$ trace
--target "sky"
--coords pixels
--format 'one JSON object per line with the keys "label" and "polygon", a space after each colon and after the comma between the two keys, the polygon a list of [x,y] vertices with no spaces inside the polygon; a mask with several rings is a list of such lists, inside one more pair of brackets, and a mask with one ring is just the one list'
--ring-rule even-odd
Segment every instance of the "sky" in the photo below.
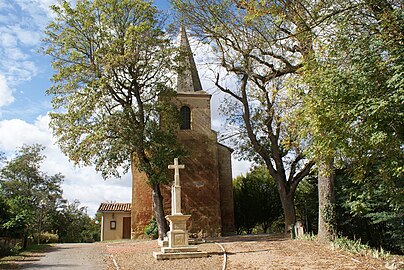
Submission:
{"label": "sky", "polygon": [[[0,152],[4,152],[8,158],[13,156],[17,148],[25,144],[40,144],[46,147],[43,153],[47,158],[40,169],[49,175],[53,175],[60,172],[66,177],[62,185],[64,198],[70,201],[79,200],[82,206],[87,206],[89,215],[93,216],[101,202],[131,202],[131,176],[127,174],[118,179],[111,179],[105,180],[95,171],[94,167],[75,167],[59,149],[49,127],[49,118],[48,113],[52,110],[51,101],[52,97],[45,94],[46,90],[51,87],[51,79],[53,72],[50,62],[50,58],[38,52],[42,45],[41,41],[45,27],[51,20],[53,15],[48,5],[55,4],[57,0],[0,0]],[[213,84],[206,74],[206,50],[196,46],[191,42],[202,83],[204,89],[212,94],[212,128],[219,132],[222,127],[222,118],[217,111],[223,97],[218,93]],[[239,161],[233,158],[233,177],[248,171],[249,163],[245,161]],[[169,10],[169,0],[155,0],[156,5],[164,10]]]}

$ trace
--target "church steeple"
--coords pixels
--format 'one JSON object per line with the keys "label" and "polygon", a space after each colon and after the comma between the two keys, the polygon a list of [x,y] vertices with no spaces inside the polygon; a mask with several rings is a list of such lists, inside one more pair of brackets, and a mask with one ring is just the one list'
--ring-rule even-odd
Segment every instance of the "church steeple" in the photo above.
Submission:
{"label": "church steeple", "polygon": [[192,52],[186,32],[185,27],[181,24],[180,33],[180,53],[181,53],[180,57],[178,74],[177,83],[177,92],[194,92],[202,90],[202,86],[200,80]]}

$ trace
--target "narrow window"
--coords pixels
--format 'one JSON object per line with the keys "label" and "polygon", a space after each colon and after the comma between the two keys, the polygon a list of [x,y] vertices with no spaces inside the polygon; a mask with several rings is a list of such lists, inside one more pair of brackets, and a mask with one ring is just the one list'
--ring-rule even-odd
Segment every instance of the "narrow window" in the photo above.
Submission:
{"label": "narrow window", "polygon": [[116,221],[110,221],[110,228],[111,230],[115,230],[116,228]]}
{"label": "narrow window", "polygon": [[180,118],[181,122],[180,129],[182,130],[186,130],[191,128],[191,111],[189,107],[185,106],[182,106],[180,110]]}

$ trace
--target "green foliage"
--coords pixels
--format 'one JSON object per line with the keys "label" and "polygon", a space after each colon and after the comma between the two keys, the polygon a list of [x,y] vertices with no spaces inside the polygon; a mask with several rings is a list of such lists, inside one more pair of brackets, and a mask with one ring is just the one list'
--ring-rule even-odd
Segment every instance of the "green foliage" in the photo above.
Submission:
{"label": "green foliage", "polygon": [[295,205],[296,209],[296,219],[301,221],[303,224],[306,232],[317,233],[318,229],[318,197],[317,178],[314,173],[303,180],[299,185],[296,191]]}
{"label": "green foliage", "polygon": [[48,232],[44,232],[39,235],[39,242],[38,239],[38,234],[34,234],[33,236],[35,237],[33,239],[35,243],[46,244],[54,243],[58,243],[59,242],[59,238],[58,234]]}
{"label": "green foliage", "polygon": [[158,231],[157,222],[155,218],[154,218],[150,220],[149,224],[145,227],[144,231],[145,235],[146,235],[152,238],[153,239],[157,239],[158,235]]}
{"label": "green foliage", "polygon": [[268,172],[264,167],[259,167],[254,169],[245,176],[240,176],[235,179],[233,183],[234,187],[233,191],[235,212],[235,221],[237,233],[240,234],[243,232],[252,233],[252,231],[257,225],[261,226],[263,231],[266,233],[273,223],[279,219],[282,215],[282,209],[276,184]]}
{"label": "green foliage", "polygon": [[45,173],[41,171],[41,162],[46,158],[40,153],[44,148],[39,145],[29,146],[25,145],[18,149],[15,157],[2,163],[0,171],[0,236],[6,236],[23,239],[31,238],[36,243],[52,243],[60,241],[71,242],[98,241],[100,237],[100,226],[92,219],[88,216],[84,207],[80,207],[76,200],[72,205],[62,198],[62,194],[61,183],[64,177],[59,174],[49,176]]}
{"label": "green foliage", "polygon": [[79,0],[74,6],[67,1],[60,1],[59,5],[51,6],[56,16],[47,28],[45,42],[47,46],[43,51],[52,57],[52,63],[56,72],[53,77],[53,84],[47,93],[53,96],[52,101],[56,112],[51,114],[51,126],[63,152],[77,164],[87,165],[94,164],[104,177],[119,176],[118,168],[122,166],[126,171],[130,168],[133,153],[136,157],[137,167],[146,173],[151,184],[155,183],[168,182],[164,174],[168,170],[162,170],[173,156],[177,156],[175,138],[170,122],[177,120],[168,116],[165,120],[166,129],[159,129],[159,112],[164,111],[168,114],[174,110],[166,102],[173,93],[170,87],[171,81],[170,75],[172,46],[163,29],[164,21],[159,15],[158,11],[149,1],[133,0],[103,0],[97,1]]}
{"label": "green foliage", "polygon": [[317,239],[317,235],[313,233],[304,233],[303,235],[298,237],[299,240],[314,241],[318,240]]}
{"label": "green foliage", "polygon": [[330,232],[332,232],[331,236],[334,237],[335,235],[336,214],[335,211],[335,204],[327,202],[322,209],[321,209],[319,214],[321,215],[324,221],[326,227],[325,229]]}
{"label": "green foliage", "polygon": [[331,30],[313,41],[316,46],[312,56],[306,61],[300,77],[304,85],[298,84],[298,89],[303,102],[302,111],[296,115],[301,122],[301,129],[309,138],[310,151],[313,157],[320,159],[325,156],[335,157],[337,167],[343,165],[344,159],[355,159],[358,171],[367,164],[382,159],[386,162],[380,167],[380,173],[393,174],[399,177],[403,174],[404,153],[402,147],[404,140],[404,90],[402,80],[404,58],[402,42],[403,38],[402,30],[403,20],[402,11],[394,1],[335,1],[334,6],[347,5],[351,7],[340,12],[330,20],[323,21],[324,26],[333,25]]}
{"label": "green foliage", "polygon": [[[210,0],[174,0],[173,4],[193,32],[201,41],[210,44],[216,59],[214,79],[216,87],[227,96],[220,108],[227,121],[227,128],[221,135],[233,146],[238,155],[260,165],[265,165],[273,178],[277,183],[285,219],[285,232],[295,221],[295,213],[293,203],[295,190],[304,177],[308,175],[314,163],[305,156],[306,142],[298,135],[296,121],[287,119],[301,104],[289,95],[285,80],[294,76],[302,66],[303,57],[307,53],[306,36],[311,37],[305,29],[301,29],[302,23],[298,24],[294,20],[295,14],[291,10],[303,10],[300,4],[267,1],[268,5],[252,1]],[[311,21],[311,17],[306,14],[299,14],[304,22]],[[262,12],[256,11],[262,8]]]}
{"label": "green foliage", "polygon": [[[352,169],[348,168],[347,169],[338,171],[336,184],[337,204],[337,211],[338,231],[343,235],[353,239],[361,239],[361,241],[373,247],[377,248],[381,247],[386,250],[400,254],[404,253],[404,240],[402,232],[404,196],[404,188],[402,178],[397,178],[383,179],[379,178],[377,171],[378,164],[374,164],[367,171],[367,175],[358,179]],[[378,165],[383,164],[381,160]]]}
{"label": "green foliage", "polygon": [[[123,168],[125,174],[132,166],[146,174],[148,183],[155,193],[160,193],[160,184],[167,184],[169,180],[167,166],[172,159],[182,154],[176,142],[174,130],[178,127],[179,119],[171,115],[175,111],[174,106],[170,101],[174,91],[170,88],[172,84],[173,46],[164,30],[165,22],[151,1],[141,0],[78,0],[74,5],[65,0],[61,0],[58,5],[51,6],[56,15],[45,31],[45,47],[42,51],[51,57],[54,70],[53,85],[47,92],[51,97],[55,112],[51,114],[51,127],[61,149],[75,164],[86,165],[93,164],[104,178],[120,176],[119,168]],[[159,225],[161,238],[167,229],[161,196],[154,196],[154,209]],[[164,121],[160,118],[162,110],[165,115]],[[159,127],[164,122],[164,128]]]}
{"label": "green foliage", "polygon": [[21,243],[17,242],[11,246],[0,246],[0,257],[14,255],[18,254],[22,249],[22,247]]}
{"label": "green foliage", "polygon": [[331,244],[334,249],[341,249],[348,252],[352,253],[356,255],[368,256],[369,255],[375,258],[381,258],[385,259],[389,257],[390,253],[389,252],[385,252],[382,248],[378,249],[376,249],[372,248],[365,244],[362,244],[360,240],[352,240],[346,237],[337,237]]}
{"label": "green foliage", "polygon": [[73,203],[65,202],[59,206],[60,208],[55,219],[54,229],[59,235],[60,242],[65,242],[69,243],[74,242],[92,242],[100,240],[100,223],[97,223],[95,219],[90,218],[87,214],[87,208],[81,206],[79,201],[75,200]]}
{"label": "green foliage", "polygon": [[1,196],[5,209],[4,216],[1,225],[3,235],[23,237],[41,230],[42,223],[48,213],[47,209],[55,209],[58,201],[61,197],[62,190],[60,186],[63,179],[62,175],[58,174],[50,176],[40,170],[40,166],[45,157],[40,153],[44,148],[39,145],[28,146],[24,144],[17,152],[14,158],[5,162],[3,166],[0,170]]}

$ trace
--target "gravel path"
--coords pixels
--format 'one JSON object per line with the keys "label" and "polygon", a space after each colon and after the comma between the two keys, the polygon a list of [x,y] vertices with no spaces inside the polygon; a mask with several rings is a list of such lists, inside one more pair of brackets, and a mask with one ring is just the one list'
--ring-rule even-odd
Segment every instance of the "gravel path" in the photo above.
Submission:
{"label": "gravel path", "polygon": [[[198,269],[207,270],[221,270],[223,266],[224,256],[224,252],[217,243],[224,247],[227,256],[226,269],[229,270],[325,270],[387,270],[384,261],[368,257],[357,256],[336,250],[332,250],[330,246],[325,244],[319,243],[314,241],[292,240],[283,236],[271,235],[262,235],[254,236],[251,235],[247,236],[235,236],[212,239],[208,239],[206,243],[198,245],[199,250],[206,251],[210,255],[206,258],[171,260],[158,261],[153,258],[152,253],[159,250],[156,241],[131,241],[120,243],[109,243],[106,247],[106,252],[114,257],[118,265],[121,270],[169,270],[173,269],[178,270]],[[107,270],[115,270],[115,267],[111,266]]]}
{"label": "gravel path", "polygon": [[21,269],[40,270],[46,269],[49,270],[97,270],[107,269],[111,257],[105,253],[104,244],[93,243],[91,244],[58,244],[51,247],[46,253],[30,258],[25,258]]}
{"label": "gravel path", "polygon": [[[321,270],[325,269],[344,270],[375,270],[402,269],[398,267],[386,267],[386,261],[378,260],[373,258],[357,256],[337,250],[332,250],[329,245],[324,244],[313,241],[292,240],[281,235],[250,235],[248,236],[235,236],[209,239],[204,243],[198,245],[199,250],[208,252],[209,256],[205,258],[170,260],[157,261],[152,255],[154,251],[159,251],[156,240],[135,240],[86,244],[60,244],[52,247],[44,253],[34,254],[30,257],[26,257],[13,268],[39,270],[37,269],[74,270],[78,269],[83,270],[118,270],[113,262],[113,258],[120,270],[186,270],[190,269],[207,270],[222,270],[225,258],[223,248],[226,254],[226,270]],[[397,256],[398,265],[404,265],[403,256]]]}

